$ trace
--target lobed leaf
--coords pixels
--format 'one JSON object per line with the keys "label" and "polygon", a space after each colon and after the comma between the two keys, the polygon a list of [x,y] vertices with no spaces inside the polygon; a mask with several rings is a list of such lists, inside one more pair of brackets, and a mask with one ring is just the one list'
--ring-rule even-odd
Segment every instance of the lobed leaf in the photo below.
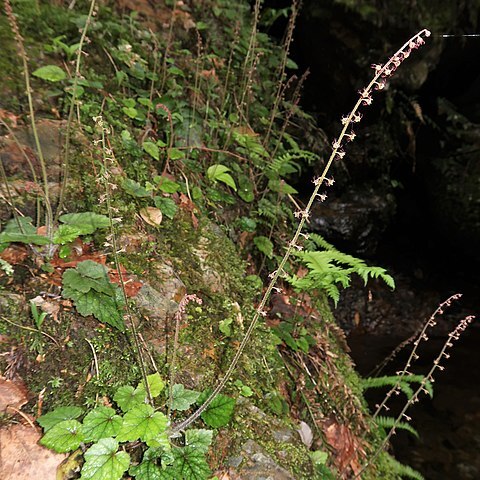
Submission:
{"label": "lobed leaf", "polygon": [[182,384],[176,384],[172,386],[173,399],[172,406],[172,410],[184,411],[189,409],[191,405],[195,403],[199,397],[200,393],[193,390],[186,389]]}
{"label": "lobed leaf", "polygon": [[102,438],[84,453],[85,463],[82,468],[80,480],[120,480],[130,464],[130,455],[124,451],[118,452],[118,442],[112,438]]}
{"label": "lobed leaf", "polygon": [[115,409],[104,406],[99,406],[87,414],[83,421],[83,425],[82,429],[86,442],[97,441],[102,438],[111,437],[116,436],[120,430],[123,422],[122,417],[116,414]]}
{"label": "lobed leaf", "polygon": [[63,421],[68,420],[72,420],[77,418],[83,413],[83,409],[79,407],[75,406],[59,407],[39,417],[37,421],[42,428],[47,431],[57,424]]}
{"label": "lobed leaf", "polygon": [[165,431],[168,425],[168,419],[162,412],[155,412],[151,405],[143,404],[134,407],[125,413],[122,427],[116,438],[119,442],[132,441],[140,439],[149,445],[149,442],[154,440],[157,435]]}
{"label": "lobed leaf", "polygon": [[65,420],[56,424],[47,431],[41,439],[39,443],[59,453],[63,453],[76,450],[84,440],[84,437],[82,431],[82,425],[76,420]]}

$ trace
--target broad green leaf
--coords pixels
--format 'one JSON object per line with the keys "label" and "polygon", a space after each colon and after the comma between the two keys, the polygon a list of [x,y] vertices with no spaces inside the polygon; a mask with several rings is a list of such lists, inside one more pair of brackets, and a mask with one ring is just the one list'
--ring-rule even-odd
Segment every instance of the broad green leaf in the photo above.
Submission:
{"label": "broad green leaf", "polygon": [[249,217],[241,217],[239,223],[240,221],[240,227],[243,231],[250,232],[250,233],[255,231],[257,227],[257,222],[253,219]]}
{"label": "broad green leaf", "polygon": [[27,244],[45,245],[51,242],[47,237],[41,235],[33,234],[12,233],[6,232],[2,232],[0,235],[0,244],[5,243],[13,243],[15,242]]}
{"label": "broad green leaf", "polygon": [[83,409],[79,407],[73,406],[68,407],[59,407],[41,416],[37,419],[37,423],[46,431],[47,431],[54,426],[59,423],[66,420],[72,420],[77,418],[83,413]]}
{"label": "broad green leaf", "polygon": [[63,223],[71,226],[76,227],[80,230],[82,235],[90,234],[94,233],[97,229],[101,229],[110,227],[110,220],[108,216],[102,214],[98,214],[93,212],[82,212],[78,213],[74,213],[61,215],[58,220]]}
{"label": "broad green leaf", "polygon": [[133,107],[123,107],[122,109],[125,114],[130,118],[134,119],[137,117],[138,113],[137,109]]}
{"label": "broad green leaf", "polygon": [[77,311],[83,316],[87,316],[92,315],[102,323],[105,323],[123,332],[125,329],[125,325],[122,313],[119,309],[123,306],[120,303],[110,296],[103,294],[101,294],[94,290],[90,290],[86,293],[74,291],[64,288],[62,291],[62,295],[66,298],[74,300]]}
{"label": "broad green leaf", "polygon": [[121,409],[124,412],[126,412],[137,406],[145,403],[145,392],[137,389],[135,389],[131,386],[123,386],[118,389],[113,398],[113,399]]}
{"label": "broad green leaf", "polygon": [[172,66],[168,68],[168,72],[173,75],[175,75],[185,77],[185,75],[183,71],[177,67],[176,66]]}
{"label": "broad green leaf", "polygon": [[128,178],[123,181],[122,186],[123,190],[128,194],[134,197],[142,198],[151,196],[151,193],[144,187],[137,182]]}
{"label": "broad green leaf", "polygon": [[13,218],[7,222],[2,232],[15,233],[31,234],[35,234],[37,230],[33,225],[31,217],[25,216],[27,217],[21,217]]}
{"label": "broad green leaf", "polygon": [[149,405],[143,404],[134,407],[125,413],[122,427],[117,436],[117,440],[121,442],[140,440],[145,441],[149,445],[150,440],[154,440],[157,435],[165,431],[168,425],[168,419],[162,412],[155,412],[153,408]]}
{"label": "broad green leaf", "polygon": [[164,176],[156,176],[153,180],[157,183],[160,190],[165,193],[173,193],[177,192],[180,188],[180,186],[178,183],[171,180],[168,177]]}
{"label": "broad green leaf", "polygon": [[112,438],[103,438],[88,449],[84,454],[85,462],[82,468],[81,475],[81,480],[117,480],[121,479],[124,473],[128,468],[130,464],[130,458],[129,454],[123,451],[118,451],[118,442]]}
{"label": "broad green leaf", "polygon": [[169,437],[167,431],[164,431],[149,439],[148,442],[148,446],[154,448],[160,448],[165,452],[170,452],[171,448],[171,443],[170,445]]}
{"label": "broad green leaf", "polygon": [[86,293],[92,289],[100,293],[104,293],[107,295],[114,296],[115,294],[114,286],[110,284],[106,273],[102,275],[105,277],[94,278],[83,275],[79,272],[78,267],[75,269],[67,269],[62,276],[64,286],[64,290],[68,291],[70,289],[80,292]]}
{"label": "broad green leaf", "polygon": [[[150,393],[153,398],[157,397],[162,392],[165,387],[165,383],[158,372],[147,376],[147,381]],[[142,391],[146,396],[146,392],[143,381],[137,387],[137,391]]]}
{"label": "broad green leaf", "polygon": [[155,206],[160,209],[163,214],[167,217],[173,219],[178,209],[178,207],[174,201],[170,198],[163,197],[159,196],[155,196],[154,199]]}
{"label": "broad green leaf", "polygon": [[[180,480],[175,474],[175,470],[167,465],[173,464],[174,460],[173,454],[169,451],[168,452],[161,448],[149,448],[144,454],[142,461],[138,466],[132,466],[129,470],[129,474],[140,480]],[[160,467],[158,463],[162,465]]]}
{"label": "broad green leaf", "polygon": [[125,329],[122,311],[124,305],[124,301],[122,293],[118,285],[111,283],[108,277],[108,271],[106,267],[91,260],[87,260],[79,263],[75,269],[67,269],[62,276],[63,282],[62,296],[71,299],[75,302],[76,309],[82,316],[94,315],[100,322],[108,324],[122,331]]}
{"label": "broad green leaf", "polygon": [[207,172],[207,176],[211,181],[216,182],[221,182],[229,186],[235,190],[237,189],[235,182],[232,176],[228,173],[230,169],[224,165],[220,164],[214,164],[208,168]]}
{"label": "broad green leaf", "polygon": [[142,461],[139,465],[130,467],[129,474],[139,479],[144,480],[163,480],[165,477],[161,474],[163,474],[163,469],[156,463],[160,457],[161,453],[161,449],[149,448],[144,454]]}
{"label": "broad green leaf", "polygon": [[198,450],[203,453],[207,453],[212,442],[213,438],[213,431],[205,429],[188,429],[185,433],[185,444],[194,448]]}
{"label": "broad green leaf", "polygon": [[76,450],[84,440],[81,423],[76,420],[65,420],[51,427],[41,439],[39,443],[59,453],[63,453]]}
{"label": "broad green leaf", "polygon": [[249,203],[253,201],[255,197],[253,192],[254,186],[253,182],[245,175],[241,175],[238,179],[239,186],[238,187],[238,194],[241,199]]}
{"label": "broad green leaf", "polygon": [[34,71],[32,75],[47,81],[53,82],[57,82],[65,79],[66,75],[65,71],[59,67],[55,65],[50,65],[41,67]]}
{"label": "broad green leaf", "polygon": [[232,335],[232,329],[231,325],[233,322],[233,318],[230,317],[220,321],[219,324],[219,329],[222,333],[228,337]]}
{"label": "broad green leaf", "polygon": [[264,253],[268,258],[272,258],[273,254],[273,244],[267,237],[263,236],[256,236],[253,241],[256,246],[260,252]]}
{"label": "broad green leaf", "polygon": [[0,245],[14,242],[39,245],[45,245],[49,243],[49,239],[44,236],[36,234],[36,228],[32,225],[32,221],[31,217],[19,217],[11,219],[7,222],[3,230],[0,234]]}
{"label": "broad green leaf", "polygon": [[282,179],[271,179],[268,184],[268,188],[273,191],[279,193],[283,195],[293,194],[297,194],[298,192],[297,190],[289,185]]}
{"label": "broad green leaf", "polygon": [[63,224],[65,225],[60,225],[54,234],[53,241],[55,244],[64,245],[68,243],[72,242],[81,235],[83,234],[82,230],[75,226],[71,225]]}
{"label": "broad green leaf", "polygon": [[185,153],[180,150],[176,148],[169,148],[168,151],[168,155],[169,159],[174,160],[179,160],[185,158]]}
{"label": "broad green leaf", "polygon": [[93,279],[99,279],[104,280],[108,278],[108,268],[101,264],[91,260],[87,260],[78,263],[76,269],[83,277],[87,277]]}
{"label": "broad green leaf", "polygon": [[186,389],[182,384],[175,384],[172,389],[173,396],[172,409],[181,411],[188,410],[192,404],[196,402],[200,395],[200,393],[193,390]]}
{"label": "broad green leaf", "polygon": [[[226,425],[232,418],[235,405],[235,401],[234,399],[219,393],[212,401],[205,411],[200,416],[207,425],[214,428],[218,428]],[[197,403],[205,401],[205,397],[207,392],[203,392]]]}
{"label": "broad green leaf", "polygon": [[156,160],[159,160],[159,148],[157,144],[153,142],[149,141],[145,141],[143,144],[143,149],[152,157]]}
{"label": "broad green leaf", "polygon": [[311,457],[313,463],[317,465],[325,465],[328,459],[328,453],[320,450],[317,450],[315,451],[310,452],[310,459]]}
{"label": "broad green leaf", "polygon": [[187,446],[183,448],[177,448],[173,450],[175,461],[173,467],[176,474],[176,479],[193,480],[207,480],[211,474],[211,471],[206,461],[204,453],[200,450],[192,446]]}
{"label": "broad green leaf", "polygon": [[83,421],[83,425],[82,429],[86,442],[97,441],[102,438],[111,437],[116,436],[120,430],[123,421],[121,416],[117,415],[113,408],[103,406],[99,406],[87,414]]}

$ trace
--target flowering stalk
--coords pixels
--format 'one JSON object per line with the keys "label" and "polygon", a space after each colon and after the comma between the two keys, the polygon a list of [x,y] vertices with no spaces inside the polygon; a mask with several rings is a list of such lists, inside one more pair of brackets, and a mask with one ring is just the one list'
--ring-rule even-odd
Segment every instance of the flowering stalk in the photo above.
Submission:
{"label": "flowering stalk", "polygon": [[392,427],[375,452],[355,475],[352,480],[359,478],[364,471],[368,468],[383,450],[391,438],[395,433],[396,429],[402,420],[410,421],[411,419],[406,413],[410,406],[418,401],[420,393],[428,393],[426,386],[428,381],[433,384],[434,380],[433,376],[437,369],[441,371],[444,370],[444,366],[440,364],[442,360],[450,358],[448,349],[452,347],[454,341],[458,340],[467,327],[472,323],[475,318],[474,316],[466,316],[458,323],[454,330],[450,332],[440,352],[434,361],[431,368],[422,381],[417,389],[406,403],[394,422]]}
{"label": "flowering stalk", "polygon": [[411,373],[409,370],[413,362],[419,358],[417,351],[419,346],[422,341],[428,341],[429,338],[427,334],[428,329],[436,325],[436,316],[443,314],[445,307],[449,307],[453,301],[458,300],[463,294],[454,294],[445,301],[440,304],[427,321],[420,332],[416,337],[413,348],[402,371],[397,372],[398,380],[396,384],[389,390],[380,404],[376,405],[376,410],[373,415],[373,419],[377,417],[383,408],[388,411],[386,404],[391,396],[398,390],[404,376]]}
{"label": "flowering stalk", "polygon": [[231,376],[251,336],[260,317],[266,316],[266,306],[272,292],[279,278],[282,274],[292,252],[299,247],[298,241],[305,223],[309,216],[313,203],[319,196],[320,200],[326,199],[325,194],[319,194],[320,189],[324,182],[328,185],[332,184],[333,180],[327,180],[327,175],[332,164],[335,159],[342,159],[345,155],[343,147],[344,141],[353,141],[356,135],[349,125],[361,121],[360,106],[369,106],[372,102],[372,91],[384,89],[387,80],[410,54],[414,50],[418,48],[425,43],[423,37],[427,37],[431,34],[429,30],[423,29],[406,42],[384,65],[372,65],[375,71],[375,75],[367,87],[360,91],[360,96],[349,115],[342,118],[343,127],[338,139],[334,140],[332,153],[320,177],[313,180],[315,186],[312,194],[304,210],[298,211],[295,216],[300,219],[298,226],[277,269],[270,274],[270,281],[267,288],[248,328],[227,370],[221,380],[204,403],[188,418],[172,427],[172,434],[185,429],[201,415],[224,387]]}

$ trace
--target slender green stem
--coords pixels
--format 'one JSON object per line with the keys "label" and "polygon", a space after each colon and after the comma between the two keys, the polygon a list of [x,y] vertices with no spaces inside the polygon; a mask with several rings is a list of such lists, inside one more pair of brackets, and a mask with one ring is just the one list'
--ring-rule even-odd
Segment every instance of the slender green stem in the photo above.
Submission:
{"label": "slender green stem", "polygon": [[69,178],[70,156],[72,125],[75,110],[75,106],[77,97],[78,81],[80,77],[80,69],[83,46],[85,42],[87,31],[92,19],[96,0],[91,0],[89,12],[83,29],[78,48],[75,69],[71,98],[65,136],[65,141],[62,178],[62,182],[55,218],[55,222],[57,221],[62,209],[65,198],[65,193]]}

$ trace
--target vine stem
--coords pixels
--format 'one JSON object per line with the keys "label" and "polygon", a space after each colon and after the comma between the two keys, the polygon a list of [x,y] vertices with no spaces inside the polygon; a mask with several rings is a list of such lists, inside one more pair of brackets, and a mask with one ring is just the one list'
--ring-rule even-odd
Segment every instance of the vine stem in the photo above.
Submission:
{"label": "vine stem", "polygon": [[342,119],[343,127],[337,140],[333,141],[333,150],[320,177],[313,180],[315,187],[304,210],[297,213],[300,218],[298,226],[277,269],[270,274],[270,281],[260,303],[256,309],[254,316],[230,364],[223,377],[204,403],[184,421],[172,426],[171,431],[172,435],[184,430],[194,422],[208,407],[213,400],[221,391],[229,380],[241,357],[261,316],[266,316],[265,308],[271,294],[289,259],[292,252],[296,247],[304,225],[308,218],[314,202],[319,194],[320,189],[324,182],[333,162],[337,157],[342,158],[344,154],[342,149],[343,141],[346,137],[351,142],[355,137],[354,132],[347,134],[347,130],[351,124],[359,121],[361,117],[357,112],[362,105],[369,105],[371,101],[371,93],[374,89],[379,90],[385,86],[385,79],[391,75],[403,60],[408,57],[411,51],[424,43],[422,36],[430,37],[430,30],[423,29],[407,41],[383,66],[378,65],[372,66],[375,70],[375,75],[365,89],[360,92],[360,96],[348,116]]}

